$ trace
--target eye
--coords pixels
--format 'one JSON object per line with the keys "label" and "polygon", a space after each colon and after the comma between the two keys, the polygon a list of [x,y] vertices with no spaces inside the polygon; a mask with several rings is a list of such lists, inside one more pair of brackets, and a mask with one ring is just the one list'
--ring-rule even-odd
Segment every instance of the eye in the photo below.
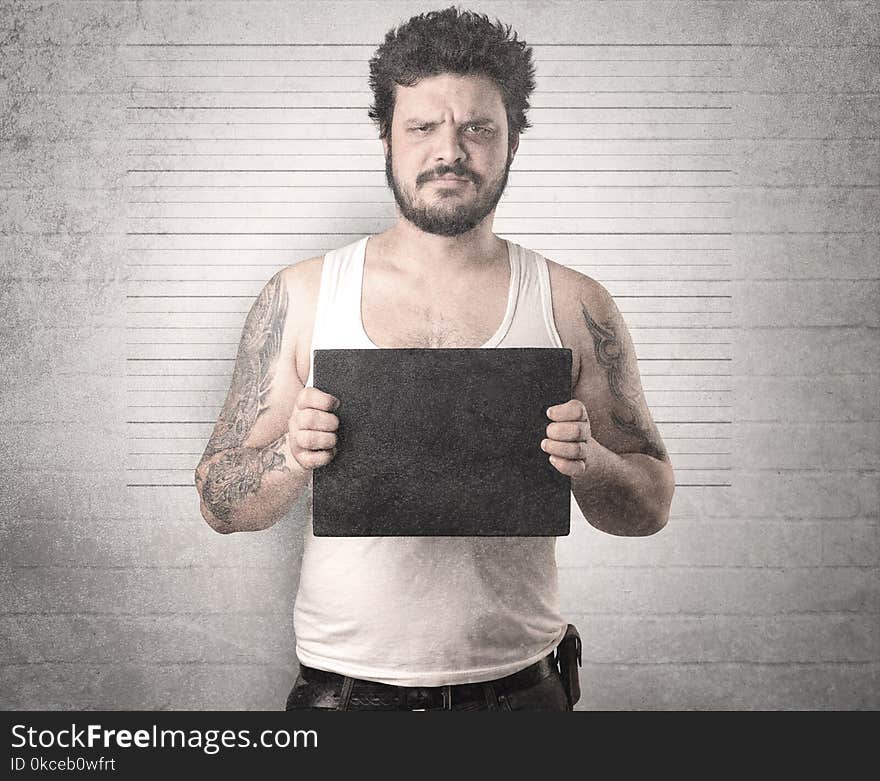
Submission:
{"label": "eye", "polygon": [[470,132],[476,135],[488,135],[492,133],[491,129],[485,126],[474,124],[466,126],[466,129]]}
{"label": "eye", "polygon": [[431,127],[430,125],[420,125],[422,126],[417,126],[410,128],[413,133],[420,134],[424,134],[430,131]]}

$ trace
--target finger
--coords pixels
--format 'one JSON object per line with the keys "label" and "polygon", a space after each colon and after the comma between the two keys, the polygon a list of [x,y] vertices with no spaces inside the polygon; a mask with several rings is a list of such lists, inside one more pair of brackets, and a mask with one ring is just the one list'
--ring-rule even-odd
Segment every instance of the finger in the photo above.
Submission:
{"label": "finger", "polygon": [[547,425],[546,434],[549,439],[564,441],[586,441],[590,436],[590,431],[589,424],[585,421],[576,421],[574,422],[551,423]]}
{"label": "finger", "polygon": [[339,399],[331,395],[311,386],[306,386],[300,393],[297,400],[297,407],[301,409],[311,408],[330,412],[338,408],[340,403]]}
{"label": "finger", "polygon": [[577,421],[581,420],[585,421],[589,419],[586,408],[580,400],[576,399],[572,399],[564,404],[552,406],[547,409],[547,416],[554,421]]}
{"label": "finger", "polygon": [[576,460],[585,460],[587,457],[587,445],[584,441],[572,442],[564,442],[548,439],[543,439],[541,445],[541,449],[551,455],[558,456],[565,459]]}
{"label": "finger", "polygon": [[339,420],[338,416],[332,413],[314,409],[304,409],[295,411],[295,419],[298,429],[332,432],[337,430],[339,426]]}
{"label": "finger", "polygon": [[331,462],[336,454],[336,450],[328,451],[323,450],[315,451],[301,451],[296,454],[296,459],[301,466],[307,469],[314,469],[325,465]]}
{"label": "finger", "polygon": [[329,450],[335,447],[337,442],[337,438],[335,434],[326,432],[305,430],[299,430],[296,434],[295,440],[297,445],[301,448],[308,450]]}
{"label": "finger", "polygon": [[586,467],[584,462],[579,460],[569,460],[554,455],[549,458],[550,463],[560,472],[565,475],[572,477],[578,476],[584,473]]}

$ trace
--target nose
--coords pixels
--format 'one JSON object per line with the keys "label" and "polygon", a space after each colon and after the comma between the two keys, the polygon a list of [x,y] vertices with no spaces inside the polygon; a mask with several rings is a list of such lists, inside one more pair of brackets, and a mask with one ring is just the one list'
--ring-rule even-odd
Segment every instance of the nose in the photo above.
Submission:
{"label": "nose", "polygon": [[457,161],[464,160],[466,156],[466,152],[461,143],[461,140],[457,129],[454,124],[450,123],[440,127],[439,131],[436,135],[435,160],[450,165],[454,165]]}

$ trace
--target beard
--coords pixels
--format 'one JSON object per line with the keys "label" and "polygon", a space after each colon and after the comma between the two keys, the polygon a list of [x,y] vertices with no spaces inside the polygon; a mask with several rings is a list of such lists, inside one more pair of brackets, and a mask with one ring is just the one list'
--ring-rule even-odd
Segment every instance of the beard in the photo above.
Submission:
{"label": "beard", "polygon": [[478,193],[474,199],[466,201],[462,198],[458,186],[449,191],[441,189],[435,190],[436,196],[430,203],[417,203],[415,195],[400,184],[393,175],[392,152],[389,147],[385,167],[386,181],[393,193],[397,204],[403,217],[425,233],[446,236],[458,236],[471,230],[495,209],[506,186],[513,157],[510,152],[503,171],[497,179],[483,186],[483,177],[466,169],[463,165],[443,166],[421,174],[416,178],[415,189],[437,177],[448,174],[467,179],[471,182]]}

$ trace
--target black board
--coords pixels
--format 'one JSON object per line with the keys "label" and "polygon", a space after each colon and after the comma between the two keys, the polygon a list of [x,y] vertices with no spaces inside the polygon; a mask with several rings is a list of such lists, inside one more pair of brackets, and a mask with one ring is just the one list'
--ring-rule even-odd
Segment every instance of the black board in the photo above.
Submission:
{"label": "black board", "polygon": [[550,422],[545,409],[571,398],[571,350],[560,348],[480,348],[476,349],[343,349],[314,351],[314,386],[340,399],[337,454],[332,462],[313,471],[313,531],[316,536],[564,536],[570,532],[570,478],[556,471],[539,445]]}

